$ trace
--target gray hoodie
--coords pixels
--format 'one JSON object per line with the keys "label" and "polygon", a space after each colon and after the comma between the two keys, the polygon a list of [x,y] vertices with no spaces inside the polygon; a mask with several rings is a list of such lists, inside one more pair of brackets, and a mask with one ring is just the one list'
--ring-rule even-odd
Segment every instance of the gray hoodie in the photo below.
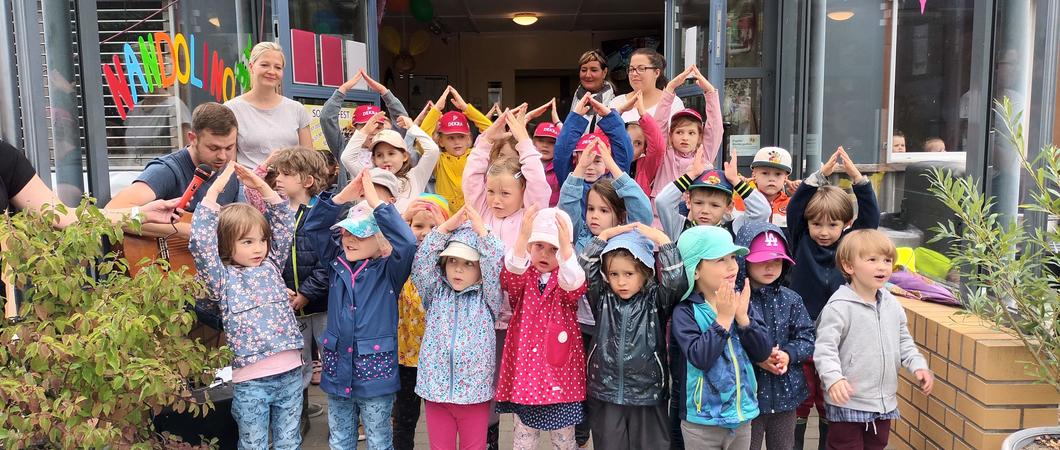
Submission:
{"label": "gray hoodie", "polygon": [[[921,369],[928,369],[928,364],[917,348],[907,326],[907,319],[903,308],[893,295],[883,289],[876,292],[877,304],[871,304],[860,299],[849,284],[840,287],[830,298],[819,317],[813,359],[824,388],[826,403],[855,410],[880,413],[890,412],[897,408],[898,367],[903,366],[911,372]],[[854,390],[851,400],[843,405],[837,405],[827,394],[829,387],[845,378]]]}

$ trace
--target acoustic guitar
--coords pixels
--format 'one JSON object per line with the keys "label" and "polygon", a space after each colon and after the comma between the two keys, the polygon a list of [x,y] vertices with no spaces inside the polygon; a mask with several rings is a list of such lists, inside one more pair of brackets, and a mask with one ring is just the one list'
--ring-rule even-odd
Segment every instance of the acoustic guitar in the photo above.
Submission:
{"label": "acoustic guitar", "polygon": [[[145,258],[149,259],[149,264],[155,260],[162,259],[169,262],[171,270],[178,270],[182,267],[186,268],[188,274],[194,275],[196,270],[193,258],[188,248],[188,240],[176,235],[158,238],[139,236],[127,232],[121,244],[121,252],[130,264],[130,276],[135,277],[144,266],[139,262]],[[191,225],[192,213],[184,213],[177,222]]]}

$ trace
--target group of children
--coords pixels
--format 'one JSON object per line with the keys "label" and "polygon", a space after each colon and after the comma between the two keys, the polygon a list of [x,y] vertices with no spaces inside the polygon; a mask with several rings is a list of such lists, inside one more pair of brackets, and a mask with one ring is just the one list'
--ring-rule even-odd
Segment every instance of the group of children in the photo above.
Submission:
{"label": "group of children", "polygon": [[[753,159],[751,179],[738,174],[734,153],[721,171],[711,167],[722,138],[717,92],[693,65],[667,86],[652,115],[636,93],[614,110],[585,94],[562,124],[547,120],[529,131],[526,123],[549,108],[503,110],[491,121],[449,88],[417,118],[388,116],[373,106],[357,108],[354,129],[334,141],[351,182],[326,191],[327,160],[315,149],[279,149],[258,173],[232,164],[212,186],[224,186],[232,173],[258,198],[257,207],[239,203],[219,207],[212,189],[194,215],[191,248],[199,270],[220,305],[233,354],[234,415],[240,427],[240,448],[266,448],[297,448],[304,370],[313,340],[319,346],[332,449],[356,449],[358,422],[363,422],[369,449],[410,448],[422,398],[431,448],[497,448],[497,413],[514,413],[514,449],[536,449],[540,431],[548,431],[555,449],[578,449],[575,427],[587,423],[595,448],[758,449],[801,448],[808,410],[817,405],[822,425],[822,449],[883,449],[896,408],[897,367],[912,371],[927,394],[933,379],[909,334],[903,309],[885,287],[895,259],[895,246],[878,230],[879,214],[872,188],[841,147],[819,170],[796,186],[790,182],[791,156],[783,148],[765,147]],[[691,108],[671,114],[674,89],[691,76],[705,92],[707,119]],[[851,178],[856,199],[827,181],[838,166]],[[640,117],[626,125],[621,115],[635,109]],[[298,320],[308,324],[309,337],[300,336]],[[589,131],[588,113],[601,117]],[[443,113],[449,98],[456,110]],[[473,140],[470,122],[481,131]]]}

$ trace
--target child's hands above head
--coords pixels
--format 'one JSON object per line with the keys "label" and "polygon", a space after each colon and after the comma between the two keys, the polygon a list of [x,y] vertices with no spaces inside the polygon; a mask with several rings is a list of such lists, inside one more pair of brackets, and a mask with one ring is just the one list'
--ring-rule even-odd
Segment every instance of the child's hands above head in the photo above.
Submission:
{"label": "child's hands above head", "polygon": [[516,141],[521,142],[531,140],[526,128],[526,121],[524,117],[514,114],[513,111],[508,111],[507,123],[507,127],[509,131],[515,139]]}
{"label": "child's hands above head", "polygon": [[416,125],[412,119],[407,116],[399,116],[396,118],[396,122],[399,127],[406,129],[408,129]]}
{"label": "child's hands above head", "polygon": [[631,110],[636,107],[638,102],[642,102],[643,95],[641,91],[636,91],[631,95],[627,94],[626,101],[624,104],[622,104],[618,110],[620,114],[624,113]]}
{"label": "child's hands above head", "polygon": [[362,190],[366,201],[371,208],[374,209],[382,203],[374,184],[367,170],[362,170],[361,173]]}
{"label": "child's hands above head", "polygon": [[583,96],[575,105],[572,109],[574,112],[580,115],[584,115],[588,113],[590,107],[589,104],[589,100],[592,94],[587,91]]}
{"label": "child's hands above head", "polygon": [[723,168],[727,181],[734,186],[743,180],[743,177],[739,174],[738,169],[737,153],[735,148],[730,150],[730,156],[729,160],[723,163]]}
{"label": "child's hands above head", "polygon": [[551,113],[552,123],[557,124],[561,127],[562,120],[558,112],[556,99],[554,97],[551,102]]}
{"label": "child's hands above head", "polygon": [[417,126],[421,125],[426,115],[430,110],[434,108],[434,103],[428,100],[424,107],[416,117],[414,121]]}
{"label": "child's hands above head", "polygon": [[696,84],[702,89],[705,94],[709,94],[715,92],[716,90],[714,87],[700,71],[696,65],[691,66],[692,71],[692,75],[695,76]]}
{"label": "child's hands above head", "polygon": [[492,118],[498,115],[501,111],[501,107],[499,102],[495,102],[490,109],[485,115],[488,118]]}
{"label": "child's hands above head", "polygon": [[685,174],[694,179],[700,176],[706,169],[705,154],[705,150],[703,146],[699,146],[696,151],[693,160]]}
{"label": "child's hands above head", "polygon": [[510,110],[505,110],[482,134],[489,142],[496,142],[503,139],[506,133],[505,128],[508,122]]}
{"label": "child's hands above head", "polygon": [[204,197],[204,200],[216,201],[217,198],[227,185],[238,163],[230,161],[220,173],[207,191]]}
{"label": "child's hands above head", "polygon": [[614,160],[611,149],[599,139],[597,139],[591,148],[585,151],[590,151],[600,156],[605,166],[605,167],[614,179],[618,179],[624,172],[617,164]]}
{"label": "child's hands above head", "polygon": [[448,88],[450,93],[452,97],[450,101],[453,105],[455,107],[462,112],[465,112],[468,107],[468,105],[459,93],[451,84]]}
{"label": "child's hands above head", "polygon": [[464,209],[465,216],[471,223],[472,228],[480,238],[488,235],[488,231],[480,214],[471,204],[465,204]]}
{"label": "child's hands above head", "polygon": [[445,108],[450,93],[453,89],[451,85],[445,88],[438,99],[433,106],[439,110],[443,110]]}
{"label": "child's hands above head", "polygon": [[637,230],[643,235],[654,243],[655,243],[657,247],[660,247],[671,242],[671,240],[667,234],[661,229],[652,227],[646,224],[634,223]]}
{"label": "child's hands above head", "polygon": [[821,166],[820,171],[821,175],[827,177],[831,176],[834,170],[838,163],[838,159],[841,157],[842,151],[842,147],[839,147],[831,156],[826,162],[825,164]]}
{"label": "child's hands above head", "polygon": [[360,75],[369,87],[372,90],[382,96],[389,92],[388,88],[372,78],[363,68],[359,70],[358,75]]}
{"label": "child's hands above head", "polygon": [[839,406],[846,404],[850,399],[853,394],[853,389],[847,381],[846,379],[841,379],[832,385],[828,390],[828,394],[835,403]]}
{"label": "child's hands above head", "polygon": [[[361,130],[367,137],[369,139],[373,137],[384,128],[384,122],[386,119],[386,112],[380,111],[372,116],[365,124],[365,125]],[[368,143],[366,140],[366,146]]]}
{"label": "child's hands above head", "polygon": [[593,109],[596,114],[600,116],[606,116],[610,114],[612,110],[606,105],[598,101],[593,97],[589,95],[589,104]]}
{"label": "child's hands above head", "polygon": [[556,214],[555,218],[557,225],[559,248],[558,256],[561,263],[570,259],[573,255],[573,246],[569,236],[572,236],[571,229],[567,222],[560,216]]}
{"label": "child's hands above head", "polygon": [[840,159],[840,163],[844,169],[844,170],[853,183],[857,184],[862,180],[863,176],[852,160],[846,152],[844,148],[840,146],[838,151],[841,152]]}
{"label": "child's hands above head", "polygon": [[439,232],[444,234],[453,232],[456,229],[460,227],[466,219],[466,212],[467,204],[455,213],[448,219],[438,224],[435,229]]}
{"label": "child's hands above head", "polygon": [[688,77],[693,74],[694,65],[686,67],[684,71],[677,75],[665,86],[664,91],[670,93],[674,93],[678,87],[684,84]]}
{"label": "child's hands above head", "polygon": [[580,178],[584,178],[586,169],[594,162],[596,156],[592,150],[596,147],[591,146],[579,153],[577,162],[574,170],[571,174]]}
{"label": "child's hands above head", "polygon": [[925,395],[930,395],[933,388],[933,375],[930,370],[924,369],[918,369],[914,374],[918,381],[921,392]]}
{"label": "child's hands above head", "polygon": [[271,195],[274,192],[264,180],[252,171],[241,165],[237,164],[235,167],[235,173],[240,182],[246,187],[257,191],[266,197]]}
{"label": "child's hands above head", "polygon": [[[359,174],[344,187],[339,193],[332,197],[332,201],[336,204],[339,205],[363,198],[365,194],[363,186],[363,179],[368,178],[370,184],[370,177],[368,174],[368,170],[362,170]],[[374,186],[372,186],[371,191],[375,191]]]}
{"label": "child's hands above head", "polygon": [[[357,84],[358,84],[365,75],[363,69],[352,77],[342,84],[338,89],[340,92],[347,93],[351,89]],[[368,85],[371,86],[371,84]]]}
{"label": "child's hands above head", "polygon": [[534,109],[527,112],[525,119],[528,122],[533,120],[545,113],[555,101],[554,97],[550,101]]}
{"label": "child's hands above head", "polygon": [[630,223],[628,224],[620,225],[609,228],[601,231],[597,238],[605,242],[614,237],[623,233],[636,229],[638,224],[636,223]]}

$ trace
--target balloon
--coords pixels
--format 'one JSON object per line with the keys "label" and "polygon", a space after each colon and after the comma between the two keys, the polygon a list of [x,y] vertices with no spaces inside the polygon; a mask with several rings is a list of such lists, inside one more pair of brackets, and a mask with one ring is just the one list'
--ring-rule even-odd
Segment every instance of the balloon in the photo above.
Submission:
{"label": "balloon", "polygon": [[379,41],[383,48],[389,52],[396,55],[400,53],[402,39],[400,33],[393,27],[388,25],[383,27],[379,30]]}
{"label": "balloon", "polygon": [[424,23],[429,22],[433,19],[434,15],[433,6],[430,0],[410,0],[410,8],[412,16],[417,20]]}
{"label": "balloon", "polygon": [[426,30],[418,30],[410,36],[409,47],[409,53],[414,56],[424,53],[428,48],[430,44],[431,38]]}
{"label": "balloon", "polygon": [[398,13],[404,13],[409,11],[409,0],[387,0],[386,9],[391,12]]}

